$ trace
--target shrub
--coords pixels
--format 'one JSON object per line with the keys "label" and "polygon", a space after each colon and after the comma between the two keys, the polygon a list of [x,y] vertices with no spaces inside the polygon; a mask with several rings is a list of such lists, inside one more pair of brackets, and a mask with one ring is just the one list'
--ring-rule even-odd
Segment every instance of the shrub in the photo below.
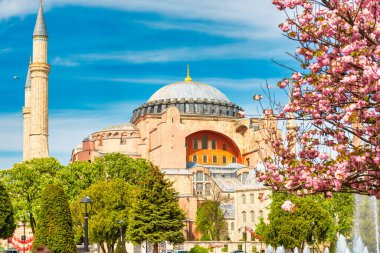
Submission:
{"label": "shrub", "polygon": [[194,247],[190,249],[189,253],[208,253],[208,249],[197,245],[197,246]]}
{"label": "shrub", "polygon": [[11,236],[14,231],[16,227],[14,219],[14,213],[12,205],[9,196],[7,192],[1,183],[0,184],[0,238],[5,239]]}
{"label": "shrub", "polygon": [[52,253],[76,253],[76,246],[74,242],[74,237],[72,227],[72,219],[67,198],[61,186],[53,185],[49,185],[41,192],[41,207],[37,222],[35,242],[33,246],[36,247],[40,245],[45,245],[50,249]]}

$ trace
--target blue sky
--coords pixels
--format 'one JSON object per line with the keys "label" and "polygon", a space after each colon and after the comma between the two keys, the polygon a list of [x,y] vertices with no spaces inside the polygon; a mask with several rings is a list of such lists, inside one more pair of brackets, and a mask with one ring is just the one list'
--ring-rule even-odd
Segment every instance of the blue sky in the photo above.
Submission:
{"label": "blue sky", "polygon": [[[295,45],[282,36],[278,26],[284,18],[268,0],[159,0],[44,0],[45,18],[49,35],[49,62],[52,66],[49,84],[49,135],[50,155],[58,158],[63,164],[67,164],[72,150],[86,135],[110,125],[128,122],[133,109],[145,102],[159,87],[184,79],[186,64],[190,64],[192,80],[208,83],[220,89],[230,100],[244,108],[248,114],[257,114],[257,105],[251,100],[253,95],[261,92],[261,87],[267,80],[276,94],[276,82],[289,75],[289,71],[273,63],[271,58],[286,65],[295,65],[285,52],[292,52]],[[0,0],[0,92],[3,96],[0,102],[0,168],[8,168],[22,159],[22,113],[24,85],[32,43],[32,37],[39,0]],[[19,80],[12,79],[14,75],[20,76]]]}

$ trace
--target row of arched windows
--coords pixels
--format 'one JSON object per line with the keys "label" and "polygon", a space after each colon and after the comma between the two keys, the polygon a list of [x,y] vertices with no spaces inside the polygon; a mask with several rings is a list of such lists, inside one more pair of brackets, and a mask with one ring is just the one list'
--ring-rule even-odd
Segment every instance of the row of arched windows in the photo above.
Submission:
{"label": "row of arched windows", "polygon": [[[203,155],[202,158],[202,163],[208,163],[209,159],[209,157],[207,155]],[[214,155],[211,158],[212,159],[212,163],[216,164],[217,162],[218,164],[218,156]],[[197,155],[193,155],[192,158],[192,162],[197,163],[198,163],[198,157]],[[226,156],[222,156],[222,163],[225,164],[227,163],[227,158]],[[237,162],[237,159],[234,155],[231,159],[232,164]]]}
{"label": "row of arched windows", "polygon": [[[255,213],[256,212],[252,211],[250,213],[250,222],[255,222]],[[247,222],[247,215],[245,211],[243,211],[242,214],[242,218],[243,222]],[[261,209],[259,212],[258,218],[263,218],[263,212]]]}
{"label": "row of arched windows", "polygon": [[[246,195],[244,194],[242,194],[242,204],[246,204],[247,202]],[[250,194],[250,204],[254,204],[254,194]]]}

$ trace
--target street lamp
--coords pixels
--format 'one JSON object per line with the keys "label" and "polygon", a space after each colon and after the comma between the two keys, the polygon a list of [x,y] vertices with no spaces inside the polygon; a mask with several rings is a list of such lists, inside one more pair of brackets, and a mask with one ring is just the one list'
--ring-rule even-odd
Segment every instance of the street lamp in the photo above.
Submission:
{"label": "street lamp", "polygon": [[[243,237],[244,235],[244,252],[246,253],[247,251],[246,250],[247,236],[247,228],[248,227],[244,226]],[[239,227],[239,233],[243,228],[242,226],[240,229]]]}
{"label": "street lamp", "polygon": [[122,245],[123,241],[123,225],[124,221],[123,220],[119,220],[118,223],[120,226],[120,253],[123,253],[123,243]]}
{"label": "street lamp", "polygon": [[312,227],[312,253],[314,253],[314,232],[315,222],[314,221],[311,223]]}
{"label": "street lamp", "polygon": [[185,222],[186,226],[186,240],[189,241],[190,241],[190,228],[191,230],[190,224],[193,220],[188,218],[182,221]]}
{"label": "street lamp", "polygon": [[22,223],[23,225],[23,236],[21,236],[21,240],[23,243],[23,253],[25,253],[25,249],[26,235],[26,219],[24,214]]}
{"label": "street lamp", "polygon": [[83,197],[80,202],[84,208],[84,217],[85,225],[84,229],[85,231],[84,246],[84,250],[86,253],[89,252],[88,234],[88,219],[89,211],[91,211],[93,201],[87,196]]}

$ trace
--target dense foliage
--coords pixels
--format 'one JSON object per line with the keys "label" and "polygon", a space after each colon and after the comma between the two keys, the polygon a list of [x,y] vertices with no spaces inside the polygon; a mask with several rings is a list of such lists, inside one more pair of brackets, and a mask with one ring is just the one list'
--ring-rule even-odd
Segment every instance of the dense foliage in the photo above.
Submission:
{"label": "dense foliage", "polygon": [[[98,182],[92,185],[78,196],[77,200],[72,204],[75,220],[78,225],[76,228],[77,232],[77,238],[82,235],[84,221],[80,203],[81,198],[87,195],[92,199],[93,203],[92,210],[90,214],[89,231],[90,241],[95,242],[102,248],[103,252],[112,252],[117,241],[120,237],[119,229],[121,225],[125,228],[128,228],[128,213],[129,211],[137,191],[136,187],[132,186],[122,179],[113,179],[115,180]],[[123,224],[119,224],[121,220]]]}
{"label": "dense foliage", "polygon": [[150,166],[147,178],[142,189],[139,193],[135,202],[133,203],[129,219],[129,228],[127,232],[129,240],[139,244],[145,241],[152,242],[154,246],[153,253],[158,253],[158,244],[164,241],[168,241],[174,243],[179,243],[184,241],[184,237],[182,229],[184,225],[183,222],[185,215],[178,205],[177,194],[172,187],[172,184],[167,181],[157,167],[153,166]]}
{"label": "dense foliage", "polygon": [[61,186],[53,185],[49,185],[41,192],[40,210],[36,230],[35,240],[33,244],[34,247],[45,245],[50,249],[52,253],[76,253],[76,246],[74,242],[73,227],[72,218],[67,198]]}
{"label": "dense foliage", "polygon": [[14,212],[12,204],[9,196],[8,193],[0,181],[0,239],[6,239],[11,236],[14,231],[16,227],[14,219]]}
{"label": "dense foliage", "polygon": [[0,178],[1,182],[3,183],[11,198],[16,214],[16,220],[21,220],[26,215],[28,209],[30,213],[29,220],[33,233],[35,231],[36,221],[35,217],[38,216],[40,203],[39,203],[42,191],[45,187],[53,182],[56,174],[63,166],[54,158],[41,158],[39,159],[34,159],[20,163],[14,165],[13,169],[1,171]]}
{"label": "dense foliage", "polygon": [[208,248],[205,248],[197,245],[195,246],[194,247],[190,249],[189,253],[208,253]]}
{"label": "dense foliage", "polygon": [[[266,171],[260,175],[261,179],[278,190],[285,190],[300,194],[323,192],[328,196],[337,191],[352,192],[380,197],[380,46],[380,1],[365,0],[273,0],[274,5],[289,17],[279,26],[289,39],[299,42],[299,47],[294,56],[302,68],[301,72],[294,71],[292,76],[277,83],[280,88],[288,89],[291,94],[291,102],[280,110],[276,116],[281,119],[291,118],[299,121],[296,131],[289,131],[284,139],[279,137],[274,129],[269,139],[276,155],[276,160],[269,159],[266,164]],[[297,152],[294,148],[297,142]]]}
{"label": "dense foliage", "polygon": [[226,229],[226,223],[224,219],[224,215],[220,207],[220,201],[208,200],[203,202],[201,206],[197,209],[195,223],[197,227],[202,234],[202,240],[215,240],[219,241],[219,240],[223,239],[224,233]]}
{"label": "dense foliage", "polygon": [[[284,193],[274,193],[272,197],[272,202],[270,206],[270,213],[268,218],[269,224],[265,224],[262,219],[259,225],[256,229],[256,233],[262,236],[264,242],[274,246],[278,246],[282,245],[286,248],[303,248],[305,243],[312,244],[312,239],[311,237],[313,224],[314,221],[315,243],[320,244],[332,242],[336,241],[336,237],[338,233],[342,234],[349,237],[351,234],[354,204],[353,196],[349,194],[338,194],[330,199],[326,199],[321,195],[306,196],[302,198]],[[283,206],[286,201],[294,203],[294,208],[289,211],[285,211]]]}

